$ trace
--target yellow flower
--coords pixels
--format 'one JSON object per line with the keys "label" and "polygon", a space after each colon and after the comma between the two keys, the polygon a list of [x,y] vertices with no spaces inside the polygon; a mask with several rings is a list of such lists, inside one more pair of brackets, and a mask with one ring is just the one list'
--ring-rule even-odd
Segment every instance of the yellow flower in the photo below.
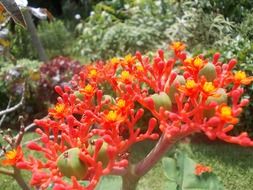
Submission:
{"label": "yellow flower", "polygon": [[179,91],[184,93],[185,94],[189,96],[194,96],[197,91],[198,87],[198,85],[195,81],[191,79],[187,79],[185,85],[180,85],[178,89]]}
{"label": "yellow flower", "polygon": [[177,52],[180,51],[184,50],[185,48],[185,44],[184,44],[181,42],[173,42],[170,46],[170,48]]}
{"label": "yellow flower", "polygon": [[185,86],[188,90],[193,89],[197,87],[197,85],[194,80],[187,80]]}
{"label": "yellow flower", "polygon": [[131,54],[129,54],[125,56],[124,59],[128,64],[133,64],[135,60],[135,56],[134,58]]}
{"label": "yellow flower", "polygon": [[17,148],[6,152],[5,155],[5,159],[1,161],[1,164],[4,166],[11,166],[15,165],[18,161],[22,159],[23,155],[23,153],[20,146],[17,147]]}
{"label": "yellow flower", "polygon": [[242,71],[236,71],[234,76],[235,80],[241,81],[242,80],[246,78],[246,73]]}
{"label": "yellow flower", "polygon": [[245,72],[243,71],[236,71],[234,75],[234,83],[237,84],[242,84],[246,85],[250,84],[253,80],[253,79],[252,75],[251,77],[247,77]]}
{"label": "yellow flower", "polygon": [[111,59],[110,62],[110,63],[114,65],[119,63],[120,61],[120,59],[116,57],[115,57]]}
{"label": "yellow flower", "polygon": [[203,67],[204,66],[204,62],[201,58],[197,57],[196,57],[193,62],[193,66],[196,68],[200,68],[199,69]]}
{"label": "yellow flower", "polygon": [[221,116],[224,117],[230,117],[232,115],[232,111],[231,107],[227,106],[223,106],[221,109]]}
{"label": "yellow flower", "polygon": [[91,78],[95,78],[97,75],[97,70],[95,69],[91,69],[89,72],[88,77]]}
{"label": "yellow flower", "polygon": [[228,123],[234,124],[238,123],[238,118],[234,117],[233,115],[232,108],[228,106],[225,104],[221,104],[218,108],[218,112],[217,112],[221,120],[222,120]]}
{"label": "yellow flower", "polygon": [[120,108],[124,108],[126,105],[126,101],[123,99],[119,99],[117,102],[117,106]]}
{"label": "yellow flower", "polygon": [[108,122],[115,122],[117,119],[118,115],[116,111],[112,110],[108,112],[105,117]]}
{"label": "yellow flower", "polygon": [[143,66],[139,65],[136,67],[137,71],[141,72],[145,71],[144,70]]}
{"label": "yellow flower", "polygon": [[68,111],[67,106],[63,103],[57,103],[54,108],[49,108],[48,111],[50,116],[52,116],[57,119],[64,118]]}
{"label": "yellow flower", "polygon": [[130,73],[128,73],[130,72],[125,70],[121,72],[120,80],[125,83],[130,82],[132,81],[133,77]]}
{"label": "yellow flower", "polygon": [[211,93],[215,91],[216,89],[216,88],[213,84],[212,82],[205,82],[202,88],[205,93]]}
{"label": "yellow flower", "polygon": [[93,95],[95,91],[93,86],[89,84],[88,83],[85,87],[79,90],[80,92],[81,93],[82,93],[87,96],[93,96]]}
{"label": "yellow flower", "polygon": [[57,105],[56,103],[55,110],[57,113],[63,113],[65,109],[65,104],[61,103],[58,103]]}

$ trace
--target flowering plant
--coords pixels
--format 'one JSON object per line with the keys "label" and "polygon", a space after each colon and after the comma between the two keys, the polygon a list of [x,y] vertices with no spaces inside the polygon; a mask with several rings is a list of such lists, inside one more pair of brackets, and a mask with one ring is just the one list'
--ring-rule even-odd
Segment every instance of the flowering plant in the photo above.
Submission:
{"label": "flowering plant", "polygon": [[[219,62],[220,53],[215,53],[212,62],[205,59],[203,55],[192,57],[188,56],[184,50],[186,46],[180,42],[175,42],[169,47],[174,53],[168,59],[162,50],[158,50],[157,54],[152,60],[138,52],[134,56],[128,55],[124,58],[113,58],[105,63],[101,62],[85,67],[79,74],[74,77],[69,86],[62,87],[56,86],[55,89],[59,96],[54,107],[49,109],[48,117],[34,122],[40,127],[35,130],[41,136],[40,143],[34,141],[28,142],[28,148],[40,153],[45,157],[41,159],[30,156],[29,158],[19,157],[14,165],[16,168],[29,170],[33,173],[30,184],[41,189],[46,189],[50,186],[57,190],[62,189],[94,189],[103,175],[121,175],[123,180],[122,186],[123,190],[135,190],[139,179],[149,171],[176,142],[192,134],[201,132],[207,135],[212,140],[219,139],[244,146],[253,146],[253,142],[245,131],[238,136],[231,136],[229,133],[238,122],[238,117],[242,111],[242,107],[248,103],[247,99],[241,98],[243,91],[242,85],[246,85],[253,81],[253,77],[247,77],[243,71],[232,71],[237,61],[233,59],[226,64]],[[156,145],[146,157],[134,164],[129,161],[129,149],[136,143],[145,140],[158,140]],[[196,175],[200,175],[205,172],[211,172],[210,168],[200,165],[196,165]],[[89,181],[84,187],[81,180]],[[65,178],[70,177],[71,182]]]}

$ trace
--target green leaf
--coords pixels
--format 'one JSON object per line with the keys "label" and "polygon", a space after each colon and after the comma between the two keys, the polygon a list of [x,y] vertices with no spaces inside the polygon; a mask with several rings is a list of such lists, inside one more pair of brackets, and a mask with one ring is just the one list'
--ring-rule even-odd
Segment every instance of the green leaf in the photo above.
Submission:
{"label": "green leaf", "polygon": [[223,190],[224,188],[223,186],[214,173],[203,173],[203,174],[199,176],[195,175],[195,168],[196,164],[192,159],[187,156],[187,154],[181,151],[177,151],[174,156],[174,158],[164,158],[162,161],[165,174],[168,179],[168,185],[170,190]]}
{"label": "green leaf", "polygon": [[108,189],[113,190],[117,190],[121,189],[122,185],[122,181],[120,176],[103,176],[95,190],[103,190]]}

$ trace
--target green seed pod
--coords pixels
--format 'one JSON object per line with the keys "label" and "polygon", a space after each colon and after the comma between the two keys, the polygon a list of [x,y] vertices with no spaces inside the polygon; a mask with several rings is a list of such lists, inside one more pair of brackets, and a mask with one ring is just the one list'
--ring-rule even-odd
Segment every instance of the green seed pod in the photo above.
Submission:
{"label": "green seed pod", "polygon": [[[106,142],[103,142],[103,144],[101,148],[98,153],[97,157],[97,161],[98,161],[102,162],[103,168],[107,167],[108,162],[109,164],[109,159],[108,155],[106,151],[107,151],[108,145]],[[90,144],[87,150],[91,156],[93,156],[95,149],[95,145],[91,144]]]}
{"label": "green seed pod", "polygon": [[[211,96],[207,98],[206,103],[206,104],[210,104],[211,102],[215,102],[219,105],[223,103],[227,103],[228,99],[227,95],[225,90],[221,88],[220,87],[217,91],[217,95],[219,96],[215,97]],[[204,113],[204,117],[210,118],[210,117],[214,116],[215,112],[215,109],[211,109],[209,110],[205,110]]]}
{"label": "green seed pod", "polygon": [[83,94],[78,91],[75,91],[74,94],[78,99],[83,100],[84,96]]}
{"label": "green seed pod", "polygon": [[60,155],[57,160],[57,165],[61,173],[65,176],[71,178],[71,176],[75,176],[78,180],[83,179],[86,175],[88,170],[88,166],[83,162],[81,161],[79,157],[80,149],[78,148],[72,148],[67,150]]}
{"label": "green seed pod", "polygon": [[153,99],[155,106],[155,108],[158,112],[160,108],[160,107],[164,107],[163,108],[170,111],[172,109],[172,105],[170,97],[164,92],[160,92],[159,94],[154,94],[150,97]]}
{"label": "green seed pod", "polygon": [[180,85],[184,85],[185,83],[185,78],[183,76],[179,75],[177,75],[176,79],[173,81],[169,89],[169,93],[168,94],[170,98],[172,103],[176,103],[174,95],[176,95],[174,94],[178,92],[178,91],[176,87],[176,84],[179,83]]}
{"label": "green seed pod", "polygon": [[111,105],[114,104],[115,104],[115,100],[112,96],[108,95],[103,95],[102,97],[102,101],[108,101],[108,103],[103,105],[101,109],[101,111],[108,110],[109,110]]}
{"label": "green seed pod", "polygon": [[205,77],[208,82],[212,82],[217,76],[215,65],[211,63],[207,63],[199,72],[198,76],[201,77],[201,76],[205,76]]}

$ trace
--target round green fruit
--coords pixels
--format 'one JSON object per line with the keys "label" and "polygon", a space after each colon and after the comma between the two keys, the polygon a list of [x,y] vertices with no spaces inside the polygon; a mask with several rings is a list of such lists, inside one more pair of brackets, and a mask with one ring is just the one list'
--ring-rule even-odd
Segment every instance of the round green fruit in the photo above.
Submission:
{"label": "round green fruit", "polygon": [[[219,105],[223,103],[227,103],[228,99],[228,97],[225,90],[221,88],[220,87],[217,91],[217,97],[211,96],[207,98],[206,103],[207,105],[211,103],[211,102],[215,102]],[[204,113],[204,117],[210,118],[210,117],[214,116],[215,112],[215,109],[211,109],[209,110],[205,110]]]}
{"label": "round green fruit", "polygon": [[185,78],[181,75],[177,75],[177,76],[173,82],[172,83],[169,89],[169,93],[168,94],[170,98],[172,103],[176,103],[175,98],[174,94],[178,92],[178,91],[176,87],[176,84],[179,83],[180,85],[184,85],[185,83]]}
{"label": "round green fruit", "polygon": [[[103,142],[103,144],[101,148],[98,153],[97,157],[97,161],[100,161],[102,164],[103,168],[106,168],[108,163],[109,163],[109,158],[107,152],[108,144],[105,142]],[[88,148],[87,150],[92,157],[95,151],[95,145],[91,144],[90,143]]]}
{"label": "round green fruit", "polygon": [[78,99],[83,100],[84,96],[83,94],[78,91],[75,91],[74,94]]}
{"label": "round green fruit", "polygon": [[154,94],[150,97],[153,99],[155,106],[155,108],[158,112],[160,108],[160,107],[164,107],[163,108],[170,111],[172,109],[172,105],[170,97],[164,92],[160,92],[159,94]]}
{"label": "round green fruit", "polygon": [[60,155],[57,160],[57,165],[61,173],[65,176],[71,178],[71,176],[74,176],[79,180],[83,179],[86,175],[88,170],[88,168],[86,164],[80,160],[79,156],[80,150],[79,148],[72,148],[67,150]]}
{"label": "round green fruit", "polygon": [[104,104],[101,109],[101,111],[108,110],[109,110],[111,105],[114,104],[115,104],[115,100],[112,96],[108,95],[103,95],[102,97],[102,101],[107,101],[107,104]]}
{"label": "round green fruit", "polygon": [[198,76],[201,77],[201,76],[205,76],[205,77],[208,82],[212,82],[217,76],[215,65],[211,63],[207,63],[199,72]]}

